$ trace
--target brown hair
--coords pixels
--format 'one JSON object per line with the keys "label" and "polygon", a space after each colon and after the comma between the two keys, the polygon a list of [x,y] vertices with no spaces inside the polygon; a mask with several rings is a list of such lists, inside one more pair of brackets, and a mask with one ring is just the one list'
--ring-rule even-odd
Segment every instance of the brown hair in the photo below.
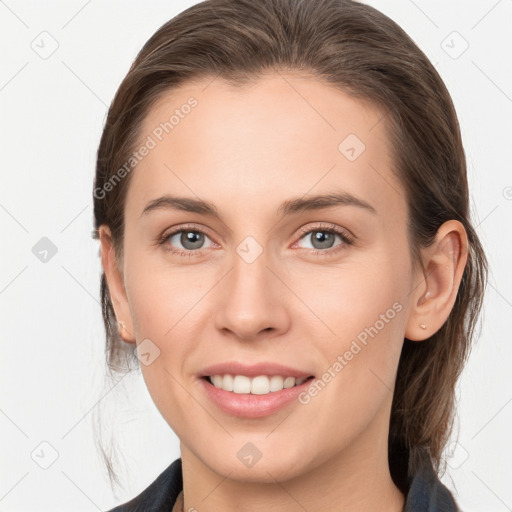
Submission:
{"label": "brown hair", "polygon": [[[455,386],[469,353],[487,282],[487,260],[470,218],[465,156],[456,113],[449,94],[437,71],[408,35],[393,21],[372,7],[347,0],[208,0],[190,7],[166,23],[146,42],[120,86],[110,107],[98,151],[94,191],[95,239],[102,223],[110,227],[117,256],[122,259],[125,198],[130,181],[130,173],[106,194],[98,194],[135,149],[143,120],[154,103],[167,91],[193,79],[221,77],[241,86],[269,71],[288,70],[316,77],[360,99],[368,100],[382,109],[393,154],[396,174],[405,191],[408,208],[408,237],[413,266],[421,265],[419,249],[432,243],[441,224],[450,219],[461,221],[467,233],[469,245],[468,259],[453,309],[444,325],[425,342],[417,343],[405,340],[400,358],[390,420],[389,445],[389,464],[393,480],[404,492],[409,471],[415,471],[426,453],[439,472],[442,451],[452,432],[455,409]],[[120,339],[105,277],[101,275],[102,311],[106,332],[107,365],[111,373],[139,367],[133,347]],[[110,478],[114,474],[106,456]]]}

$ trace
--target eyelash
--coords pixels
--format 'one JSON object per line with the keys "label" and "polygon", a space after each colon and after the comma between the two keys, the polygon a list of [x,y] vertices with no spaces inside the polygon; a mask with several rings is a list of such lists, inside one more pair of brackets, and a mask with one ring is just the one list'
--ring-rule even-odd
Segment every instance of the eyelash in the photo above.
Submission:
{"label": "eyelash", "polygon": [[[349,246],[354,244],[354,237],[346,231],[338,228],[333,225],[322,225],[311,228],[304,228],[300,230],[299,240],[308,234],[316,232],[331,233],[339,236],[343,243],[333,248],[323,250],[317,249],[310,249],[310,254],[321,257],[335,254]],[[158,245],[162,245],[166,244],[169,239],[175,235],[182,232],[190,232],[203,234],[208,237],[208,234],[201,229],[194,226],[180,226],[180,228],[164,234],[158,240]],[[197,250],[186,250],[176,249],[171,246],[166,245],[164,250],[174,255],[192,258],[201,254],[201,249]]]}

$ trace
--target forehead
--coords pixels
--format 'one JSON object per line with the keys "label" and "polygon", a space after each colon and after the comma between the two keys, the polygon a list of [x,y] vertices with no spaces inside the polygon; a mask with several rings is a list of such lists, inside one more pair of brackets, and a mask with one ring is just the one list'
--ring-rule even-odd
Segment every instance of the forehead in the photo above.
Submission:
{"label": "forehead", "polygon": [[403,214],[405,210],[403,192],[393,173],[389,145],[382,110],[371,103],[349,95],[317,79],[293,74],[276,73],[267,75],[242,86],[235,86],[217,77],[189,82],[164,94],[151,108],[143,123],[139,144],[152,147],[137,164],[129,189],[126,206],[141,212],[147,201],[167,193],[208,199],[237,211],[260,207],[263,200],[270,207],[279,205],[283,199],[301,194],[325,193],[332,189],[343,189],[368,201],[382,214]]}

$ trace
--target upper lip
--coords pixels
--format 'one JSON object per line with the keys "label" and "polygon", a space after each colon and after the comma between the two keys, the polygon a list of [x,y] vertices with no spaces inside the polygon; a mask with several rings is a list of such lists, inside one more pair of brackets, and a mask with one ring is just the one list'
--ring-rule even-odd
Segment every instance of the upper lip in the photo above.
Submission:
{"label": "upper lip", "polygon": [[200,372],[200,377],[231,374],[232,375],[241,375],[251,377],[263,375],[270,376],[276,375],[286,377],[294,377],[299,378],[312,376],[311,372],[270,362],[261,362],[256,364],[248,365],[243,364],[237,361],[230,361],[212,365],[205,368]]}

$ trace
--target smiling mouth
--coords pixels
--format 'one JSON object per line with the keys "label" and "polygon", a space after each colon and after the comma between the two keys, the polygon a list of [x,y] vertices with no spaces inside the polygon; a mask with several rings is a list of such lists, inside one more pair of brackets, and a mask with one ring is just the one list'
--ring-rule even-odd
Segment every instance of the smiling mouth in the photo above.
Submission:
{"label": "smiling mouth", "polygon": [[250,377],[242,375],[233,375],[228,374],[224,375],[215,375],[201,377],[216,388],[229,392],[240,394],[264,395],[277,392],[294,387],[300,386],[314,379],[314,376],[298,378],[292,377],[286,377],[275,375],[271,376],[261,375],[254,377]]}

